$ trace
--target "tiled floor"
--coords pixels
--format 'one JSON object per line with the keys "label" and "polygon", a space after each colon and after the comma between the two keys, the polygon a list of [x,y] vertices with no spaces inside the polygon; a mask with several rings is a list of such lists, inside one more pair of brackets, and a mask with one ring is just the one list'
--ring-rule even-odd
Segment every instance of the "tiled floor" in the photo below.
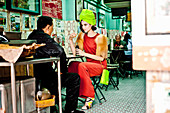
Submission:
{"label": "tiled floor", "polygon": [[[92,108],[88,110],[85,110],[86,113],[145,113],[146,111],[146,99],[145,92],[146,88],[145,81],[145,73],[144,76],[139,75],[138,77],[134,76],[133,75],[133,79],[127,78],[126,77],[123,81],[121,77],[120,79],[119,90],[118,90],[112,87],[114,86],[109,86],[108,90],[106,92],[104,89],[102,90],[107,100],[106,102],[102,101],[103,103],[101,106],[96,98],[94,102]],[[78,108],[81,108],[83,105],[83,103],[79,101]]]}

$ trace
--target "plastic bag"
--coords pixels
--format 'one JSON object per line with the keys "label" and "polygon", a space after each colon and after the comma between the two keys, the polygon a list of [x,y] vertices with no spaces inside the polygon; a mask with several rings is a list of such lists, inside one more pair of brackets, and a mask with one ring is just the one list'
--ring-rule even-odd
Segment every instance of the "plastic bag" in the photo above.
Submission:
{"label": "plastic bag", "polygon": [[108,85],[109,81],[109,71],[107,69],[103,69],[102,75],[100,81],[101,84]]}

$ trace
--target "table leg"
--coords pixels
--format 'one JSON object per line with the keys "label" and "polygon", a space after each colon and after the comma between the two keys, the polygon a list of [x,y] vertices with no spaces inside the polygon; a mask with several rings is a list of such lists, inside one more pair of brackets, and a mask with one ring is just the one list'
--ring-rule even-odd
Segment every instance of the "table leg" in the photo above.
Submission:
{"label": "table leg", "polygon": [[17,113],[17,109],[16,96],[16,89],[15,76],[15,70],[14,65],[15,64],[11,63],[11,83],[12,97],[12,103],[13,109],[13,113]]}
{"label": "table leg", "polygon": [[82,62],[84,62],[83,58],[81,57]]}
{"label": "table leg", "polygon": [[27,75],[25,76],[30,76],[29,69],[29,64],[27,64],[26,67],[27,71]]}
{"label": "table leg", "polygon": [[[62,113],[62,106],[61,93],[61,82],[60,69],[60,61],[57,62],[58,68],[57,67],[58,73],[58,88],[59,102],[59,113]],[[56,96],[56,98],[57,98],[57,97]]]}

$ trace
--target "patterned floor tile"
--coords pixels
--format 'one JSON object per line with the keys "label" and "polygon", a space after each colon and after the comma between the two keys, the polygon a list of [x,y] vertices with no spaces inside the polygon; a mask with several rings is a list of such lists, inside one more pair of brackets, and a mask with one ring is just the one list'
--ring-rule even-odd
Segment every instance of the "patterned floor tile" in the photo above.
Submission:
{"label": "patterned floor tile", "polygon": [[[108,90],[106,91],[103,89],[102,91],[104,94],[107,100],[105,103],[104,101],[102,105],[99,105],[99,103],[97,99],[96,98],[92,108],[88,110],[84,111],[87,113],[145,113],[146,111],[146,99],[145,94],[146,90],[145,77],[145,73],[144,76],[139,75],[138,77],[134,76],[133,75],[133,79],[127,78],[123,79],[123,80],[120,78],[119,90],[118,90],[112,87],[114,86],[109,86]],[[83,106],[82,103],[79,102],[79,108],[81,108]]]}

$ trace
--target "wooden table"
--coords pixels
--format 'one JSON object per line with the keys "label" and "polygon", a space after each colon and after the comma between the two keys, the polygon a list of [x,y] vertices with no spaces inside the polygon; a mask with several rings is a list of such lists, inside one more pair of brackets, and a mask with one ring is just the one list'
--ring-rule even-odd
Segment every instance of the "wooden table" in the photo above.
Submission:
{"label": "wooden table", "polygon": [[[20,61],[18,61],[15,63],[4,62],[0,62],[0,66],[7,66],[11,67],[11,85],[12,95],[12,99],[13,113],[18,113],[17,110],[16,95],[16,91],[15,76],[15,65],[27,65],[27,70],[27,71],[29,70],[29,66],[28,65],[30,64],[34,64],[43,63],[57,61],[58,71],[58,90],[59,94],[58,92],[59,96],[59,112],[62,113],[62,105],[61,101],[62,103],[61,96],[61,84],[60,69],[60,58],[53,57],[51,58],[34,59],[28,59]],[[26,72],[28,73],[30,72]]]}

